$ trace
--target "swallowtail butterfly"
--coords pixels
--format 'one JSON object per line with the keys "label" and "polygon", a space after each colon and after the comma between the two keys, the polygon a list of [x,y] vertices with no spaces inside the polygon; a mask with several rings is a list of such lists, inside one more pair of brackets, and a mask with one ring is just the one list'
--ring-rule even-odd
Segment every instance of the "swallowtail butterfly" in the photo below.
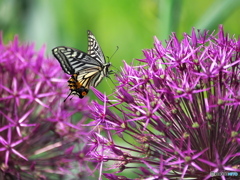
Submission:
{"label": "swallowtail butterfly", "polygon": [[100,83],[103,78],[108,76],[109,72],[109,68],[111,65],[111,63],[106,63],[104,55],[95,37],[90,30],[88,33],[88,49],[87,53],[80,50],[64,46],[59,46],[52,49],[52,53],[59,62],[64,72],[72,76],[70,78],[68,81],[68,85],[70,89],[70,93],[65,100],[71,95],[78,95],[80,99],[87,95],[89,90],[90,86],[95,87]]}

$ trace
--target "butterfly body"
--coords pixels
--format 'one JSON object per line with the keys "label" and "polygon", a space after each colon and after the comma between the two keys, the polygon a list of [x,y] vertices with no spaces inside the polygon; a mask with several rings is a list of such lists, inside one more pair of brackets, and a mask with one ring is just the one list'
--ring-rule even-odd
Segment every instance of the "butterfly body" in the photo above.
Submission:
{"label": "butterfly body", "polygon": [[71,94],[79,96],[79,98],[82,98],[87,95],[89,90],[83,86],[82,85],[82,84],[78,82],[77,78],[77,74],[73,74],[68,81],[68,85],[70,89],[71,93],[70,91],[70,96]]}
{"label": "butterfly body", "polygon": [[92,33],[88,30],[88,53],[86,53],[77,49],[64,46],[58,46],[52,50],[53,54],[60,64],[65,73],[72,75],[68,81],[68,85],[70,89],[69,97],[71,94],[80,96],[78,98],[83,98],[88,92],[90,87],[96,87],[100,83],[103,78],[108,76],[109,70],[111,63],[106,63],[104,55],[96,39]]}

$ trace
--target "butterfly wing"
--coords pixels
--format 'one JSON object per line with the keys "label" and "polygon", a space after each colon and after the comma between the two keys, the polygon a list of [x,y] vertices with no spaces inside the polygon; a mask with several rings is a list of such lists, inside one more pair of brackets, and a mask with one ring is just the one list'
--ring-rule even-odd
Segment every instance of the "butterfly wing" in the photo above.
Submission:
{"label": "butterfly wing", "polygon": [[101,81],[105,76],[101,68],[102,67],[97,66],[93,66],[89,68],[87,68],[83,71],[80,71],[77,77],[77,80],[80,84],[88,89],[89,89],[90,86],[96,87]]}
{"label": "butterfly wing", "polygon": [[86,53],[76,49],[64,46],[58,46],[52,50],[53,54],[57,60],[58,60],[61,65],[61,66],[65,73],[72,75],[72,74],[77,73],[86,69],[90,68],[94,66],[100,67],[102,66],[99,61],[95,59],[91,56]]}
{"label": "butterfly wing", "polygon": [[99,63],[104,64],[106,63],[106,61],[103,53],[100,46],[95,37],[92,33],[92,32],[88,30],[88,54],[99,62]]}
{"label": "butterfly wing", "polygon": [[72,76],[68,82],[71,91],[68,97],[72,94],[75,94],[82,98],[88,93],[90,86],[96,87],[101,81],[108,73],[108,69],[111,64],[106,62],[104,55],[94,35],[88,30],[88,53],[83,52],[77,49],[72,48],[64,46],[57,47],[52,50],[53,54],[60,64],[65,73],[72,75]]}

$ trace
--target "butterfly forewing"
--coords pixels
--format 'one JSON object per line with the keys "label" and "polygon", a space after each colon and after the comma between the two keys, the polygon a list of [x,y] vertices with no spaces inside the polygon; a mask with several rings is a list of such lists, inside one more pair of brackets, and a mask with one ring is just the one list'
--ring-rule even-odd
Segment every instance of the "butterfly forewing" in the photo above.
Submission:
{"label": "butterfly forewing", "polygon": [[57,47],[52,50],[53,54],[55,57],[59,62],[61,66],[65,73],[69,74],[73,74],[75,70],[74,69],[71,64],[72,59],[73,60],[72,56],[73,52],[72,50],[68,48],[63,46],[58,46],[60,47]]}
{"label": "butterfly forewing", "polygon": [[88,54],[92,57],[97,60],[102,64],[105,64],[106,63],[105,58],[100,46],[97,41],[95,37],[91,32],[92,31],[88,31]]}
{"label": "butterfly forewing", "polygon": [[53,51],[54,56],[57,58],[61,65],[65,73],[70,74],[76,73],[80,71],[85,69],[87,65],[87,67],[95,66],[101,66],[101,64],[89,55],[86,53],[76,49],[68,47],[62,46],[61,46],[54,48]]}

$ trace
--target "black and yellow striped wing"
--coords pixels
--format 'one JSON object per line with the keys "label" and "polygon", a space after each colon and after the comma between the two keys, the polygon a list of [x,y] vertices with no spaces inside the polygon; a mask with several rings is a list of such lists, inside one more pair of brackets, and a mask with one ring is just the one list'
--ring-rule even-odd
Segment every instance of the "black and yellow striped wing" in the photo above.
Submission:
{"label": "black and yellow striped wing", "polygon": [[64,72],[72,76],[69,81],[69,85],[71,92],[70,94],[77,94],[81,98],[85,95],[81,95],[81,93],[86,90],[88,93],[90,86],[96,87],[101,81],[104,77],[108,75],[108,69],[111,64],[110,63],[106,63],[104,55],[94,35],[88,30],[88,54],[82,51],[77,49],[64,46],[59,46],[53,49],[52,52],[55,57],[59,62]]}
{"label": "black and yellow striped wing", "polygon": [[57,60],[58,60],[61,65],[61,66],[65,73],[72,75],[72,74],[77,73],[84,70],[94,66],[102,67],[102,64],[98,61],[86,53],[76,49],[64,46],[58,46],[52,50],[53,54]]}

